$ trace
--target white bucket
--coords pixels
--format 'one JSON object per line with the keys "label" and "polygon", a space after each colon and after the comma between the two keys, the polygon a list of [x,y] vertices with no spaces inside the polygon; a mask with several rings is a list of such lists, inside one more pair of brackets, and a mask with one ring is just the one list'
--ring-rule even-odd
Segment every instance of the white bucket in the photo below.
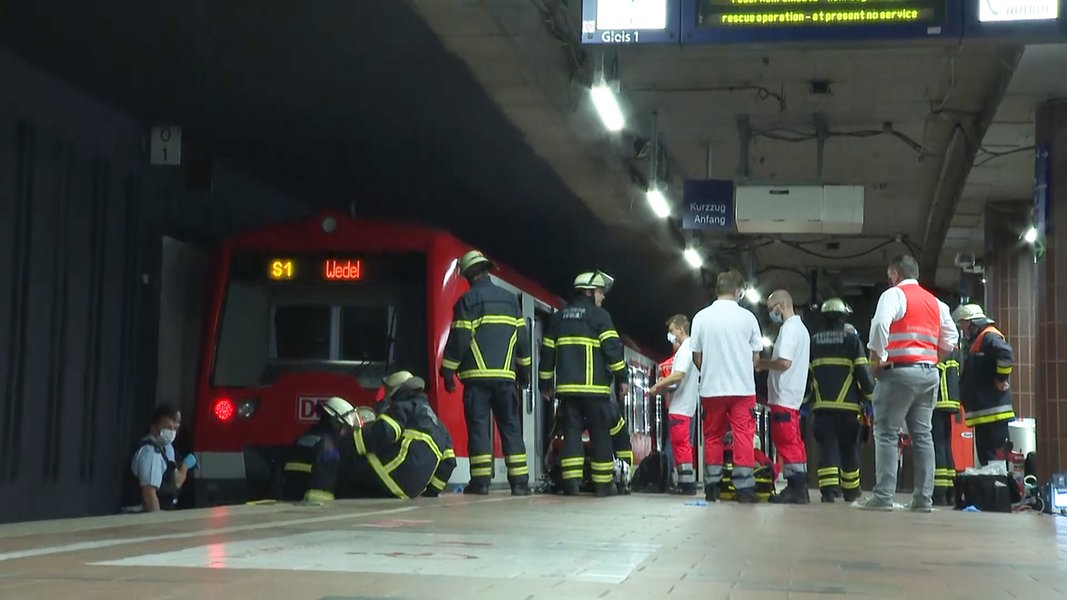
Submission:
{"label": "white bucket", "polygon": [[1034,419],[1030,418],[1020,418],[1009,423],[1009,437],[1012,443],[1014,451],[1026,455],[1031,452],[1036,451],[1036,423]]}

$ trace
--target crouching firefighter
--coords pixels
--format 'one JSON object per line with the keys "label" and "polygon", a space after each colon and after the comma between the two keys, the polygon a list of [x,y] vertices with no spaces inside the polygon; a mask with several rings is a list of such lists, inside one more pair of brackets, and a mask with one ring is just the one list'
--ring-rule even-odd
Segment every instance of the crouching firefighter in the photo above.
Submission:
{"label": "crouching firefighter", "polygon": [[289,457],[283,469],[281,501],[298,501],[306,499],[312,501],[330,499],[320,494],[307,495],[311,489],[331,490],[339,468],[340,454],[337,447],[350,435],[358,421],[356,409],[341,397],[332,397],[317,406],[319,421],[303,433],[292,446]]}
{"label": "crouching firefighter", "polygon": [[551,400],[555,378],[555,392],[559,399],[564,441],[561,462],[564,494],[578,495],[585,462],[582,437],[583,428],[588,431],[590,444],[590,466],[595,496],[600,497],[613,495],[614,466],[611,430],[620,423],[612,398],[612,381],[621,400],[629,391],[628,374],[622,344],[609,313],[600,306],[615,280],[605,273],[594,271],[579,274],[574,281],[576,298],[554,315],[542,343],[539,375],[541,392],[546,400]]}
{"label": "crouching firefighter", "polygon": [[450,434],[430,406],[424,391],[425,381],[405,370],[388,375],[383,381],[386,391],[375,418],[355,431],[353,438],[355,454],[349,476],[343,483],[343,493],[359,496],[414,498],[420,495],[437,496],[444,488],[456,465]]}
{"label": "crouching firefighter", "polygon": [[860,447],[861,417],[863,405],[870,402],[874,384],[862,342],[858,336],[845,330],[845,321],[852,311],[845,302],[838,298],[831,298],[822,304],[821,311],[825,321],[825,328],[812,336],[810,369],[811,373],[810,394],[813,398],[814,436],[819,446],[818,480],[823,502],[832,503],[839,492],[850,502],[860,497]]}

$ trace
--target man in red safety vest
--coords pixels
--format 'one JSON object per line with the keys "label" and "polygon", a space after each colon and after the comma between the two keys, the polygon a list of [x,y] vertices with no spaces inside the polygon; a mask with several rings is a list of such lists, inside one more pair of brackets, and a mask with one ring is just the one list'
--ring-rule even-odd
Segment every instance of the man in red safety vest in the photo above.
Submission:
{"label": "man in red safety vest", "polygon": [[881,295],[871,325],[869,348],[871,369],[878,379],[873,395],[876,482],[872,495],[853,504],[857,509],[891,511],[896,488],[899,432],[905,424],[913,446],[915,485],[910,509],[919,512],[931,512],[934,485],[935,459],[932,437],[932,417],[939,390],[940,379],[937,363],[954,349],[958,340],[958,333],[948,307],[917,283],[918,265],[912,256],[899,256],[889,263],[887,274],[891,287]]}

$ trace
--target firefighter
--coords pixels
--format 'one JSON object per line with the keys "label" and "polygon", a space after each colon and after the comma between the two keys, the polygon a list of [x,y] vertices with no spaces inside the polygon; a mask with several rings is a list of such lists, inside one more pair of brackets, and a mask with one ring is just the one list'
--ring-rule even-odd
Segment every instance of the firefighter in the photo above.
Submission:
{"label": "firefighter", "polygon": [[459,271],[469,282],[470,288],[454,306],[452,324],[440,370],[446,392],[456,390],[455,375],[464,383],[463,404],[468,436],[468,452],[471,478],[463,493],[488,494],[493,462],[493,443],[490,422],[490,412],[495,418],[504,451],[508,478],[513,496],[530,496],[528,464],[520,423],[518,390],[515,383],[524,388],[530,381],[529,338],[516,296],[493,283],[488,275],[493,265],[480,251],[472,250],[459,259]]}
{"label": "firefighter", "polygon": [[345,484],[377,496],[391,496],[404,499],[420,496],[437,496],[444,488],[456,464],[449,433],[432,409],[426,396],[424,380],[405,370],[390,375],[383,380],[386,390],[385,397],[375,418],[354,432],[355,466],[349,471],[362,475],[370,471],[371,476],[361,481],[344,482]]}
{"label": "firefighter", "polygon": [[1012,403],[1009,381],[1013,364],[1013,350],[1002,333],[994,327],[994,321],[986,316],[981,307],[975,304],[965,304],[957,308],[953,316],[966,341],[963,363],[960,372],[960,394],[965,412],[966,425],[974,428],[974,439],[979,462],[983,466],[996,459],[998,452],[1004,448],[1009,435],[1008,423],[1015,418]]}
{"label": "firefighter", "polygon": [[856,334],[846,330],[846,321],[852,310],[841,298],[830,298],[822,304],[821,309],[825,324],[824,329],[811,336],[811,372],[810,397],[813,402],[814,424],[814,436],[819,446],[818,480],[823,503],[832,503],[839,492],[849,503],[860,496],[860,449],[861,415],[864,405],[870,402],[874,384],[862,342]]}
{"label": "firefighter", "polygon": [[935,454],[935,476],[933,498],[933,505],[952,506],[955,501],[954,485],[956,474],[952,449],[952,423],[954,416],[959,413],[960,404],[959,397],[960,379],[959,350],[958,348],[937,365],[940,375],[940,389],[932,420],[932,432]]}
{"label": "firefighter", "polygon": [[539,374],[542,395],[548,400],[552,399],[553,389],[560,400],[564,442],[561,462],[564,494],[577,495],[583,474],[584,458],[582,435],[583,428],[589,432],[591,477],[595,496],[600,497],[611,495],[613,476],[612,444],[610,431],[612,427],[612,383],[613,378],[619,400],[625,398],[629,388],[628,376],[622,343],[608,312],[601,307],[604,298],[614,283],[613,278],[600,271],[580,273],[574,280],[575,299],[554,315],[543,341]]}
{"label": "firefighter", "polygon": [[281,501],[298,501],[305,499],[312,502],[331,499],[333,486],[338,474],[340,455],[338,451],[338,442],[351,433],[357,422],[357,413],[352,405],[340,397],[332,397],[317,406],[319,421],[306,430],[291,448],[290,455],[284,466]]}

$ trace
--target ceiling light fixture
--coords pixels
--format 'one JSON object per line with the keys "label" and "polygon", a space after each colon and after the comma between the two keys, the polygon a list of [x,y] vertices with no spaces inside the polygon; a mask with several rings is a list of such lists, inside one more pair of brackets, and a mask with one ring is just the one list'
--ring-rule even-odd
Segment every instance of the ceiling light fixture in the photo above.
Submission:
{"label": "ceiling light fixture", "polygon": [[758,289],[754,287],[750,287],[745,290],[745,297],[747,301],[753,304],[757,304],[763,299]]}
{"label": "ceiling light fixture", "polygon": [[625,125],[625,120],[617,99],[612,89],[605,82],[599,82],[592,86],[590,92],[593,104],[606,129],[610,131],[615,132],[622,130]]}
{"label": "ceiling light fixture", "polygon": [[694,248],[686,248],[683,254],[686,261],[695,269],[699,269],[703,264],[703,260],[699,253]]}
{"label": "ceiling light fixture", "polygon": [[646,198],[650,207],[656,216],[662,219],[666,218],[670,216],[670,207],[666,198],[662,192],[655,186],[651,186],[646,192]]}

